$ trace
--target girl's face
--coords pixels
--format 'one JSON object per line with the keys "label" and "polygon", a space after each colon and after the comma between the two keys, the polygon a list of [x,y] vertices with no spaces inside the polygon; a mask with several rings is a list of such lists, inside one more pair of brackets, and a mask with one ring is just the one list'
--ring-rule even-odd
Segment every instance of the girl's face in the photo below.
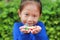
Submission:
{"label": "girl's face", "polygon": [[23,24],[27,24],[26,23],[31,26],[37,23],[38,21],[38,19],[40,15],[40,10],[39,12],[38,6],[37,6],[33,4],[29,4],[28,6],[27,4],[19,14],[20,17]]}

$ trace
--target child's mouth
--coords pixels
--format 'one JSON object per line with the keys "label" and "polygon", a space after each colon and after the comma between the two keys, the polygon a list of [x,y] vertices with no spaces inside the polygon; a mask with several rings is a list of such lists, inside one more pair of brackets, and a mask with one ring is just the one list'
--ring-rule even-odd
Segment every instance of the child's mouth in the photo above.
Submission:
{"label": "child's mouth", "polygon": [[32,23],[28,23],[29,26],[33,26],[33,24]]}

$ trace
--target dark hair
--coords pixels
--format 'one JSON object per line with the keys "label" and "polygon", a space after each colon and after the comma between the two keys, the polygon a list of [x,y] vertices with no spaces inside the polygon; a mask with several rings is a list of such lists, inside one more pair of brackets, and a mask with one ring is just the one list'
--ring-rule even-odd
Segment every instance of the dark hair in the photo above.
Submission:
{"label": "dark hair", "polygon": [[42,12],[42,5],[40,0],[26,0],[21,0],[20,7],[19,8],[21,12],[24,6],[27,2],[29,3],[29,1],[32,1],[30,3],[33,2],[39,3],[39,5],[40,15]]}

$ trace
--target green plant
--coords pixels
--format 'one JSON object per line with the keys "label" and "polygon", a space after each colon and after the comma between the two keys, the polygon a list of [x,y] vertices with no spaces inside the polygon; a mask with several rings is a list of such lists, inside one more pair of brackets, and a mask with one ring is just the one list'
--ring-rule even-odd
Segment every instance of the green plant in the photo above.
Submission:
{"label": "green plant", "polygon": [[[43,22],[44,22],[44,23],[46,27],[47,33],[50,40],[60,40],[60,31],[59,33],[60,29],[60,0],[41,0],[42,4],[42,15],[40,19],[38,20]],[[21,0],[11,0],[7,2],[6,0],[1,0],[0,3],[0,40],[13,40],[12,29],[13,31],[13,25],[15,21],[19,20],[18,12],[17,11],[19,7],[20,3]]]}

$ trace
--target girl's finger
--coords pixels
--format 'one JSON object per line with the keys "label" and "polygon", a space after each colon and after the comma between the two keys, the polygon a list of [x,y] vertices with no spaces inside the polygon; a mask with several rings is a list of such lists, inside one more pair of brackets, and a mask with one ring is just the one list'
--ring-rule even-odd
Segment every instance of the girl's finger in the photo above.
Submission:
{"label": "girl's finger", "polygon": [[40,31],[37,29],[33,29],[32,32],[34,34],[36,34]]}
{"label": "girl's finger", "polygon": [[20,30],[22,31],[20,32],[27,33],[27,30],[23,29]]}
{"label": "girl's finger", "polygon": [[35,30],[34,29],[30,31],[32,32],[30,33],[35,34]]}
{"label": "girl's finger", "polygon": [[20,29],[24,29],[26,27],[22,26],[20,27],[18,28]]}
{"label": "girl's finger", "polygon": [[26,30],[24,29],[19,30],[22,32],[23,32]]}
{"label": "girl's finger", "polygon": [[41,30],[42,28],[39,26],[37,26],[37,29]]}
{"label": "girl's finger", "polygon": [[21,32],[26,33],[30,33],[30,31],[29,30],[21,29]]}
{"label": "girl's finger", "polygon": [[31,32],[27,30],[26,29],[24,33],[29,33]]}

